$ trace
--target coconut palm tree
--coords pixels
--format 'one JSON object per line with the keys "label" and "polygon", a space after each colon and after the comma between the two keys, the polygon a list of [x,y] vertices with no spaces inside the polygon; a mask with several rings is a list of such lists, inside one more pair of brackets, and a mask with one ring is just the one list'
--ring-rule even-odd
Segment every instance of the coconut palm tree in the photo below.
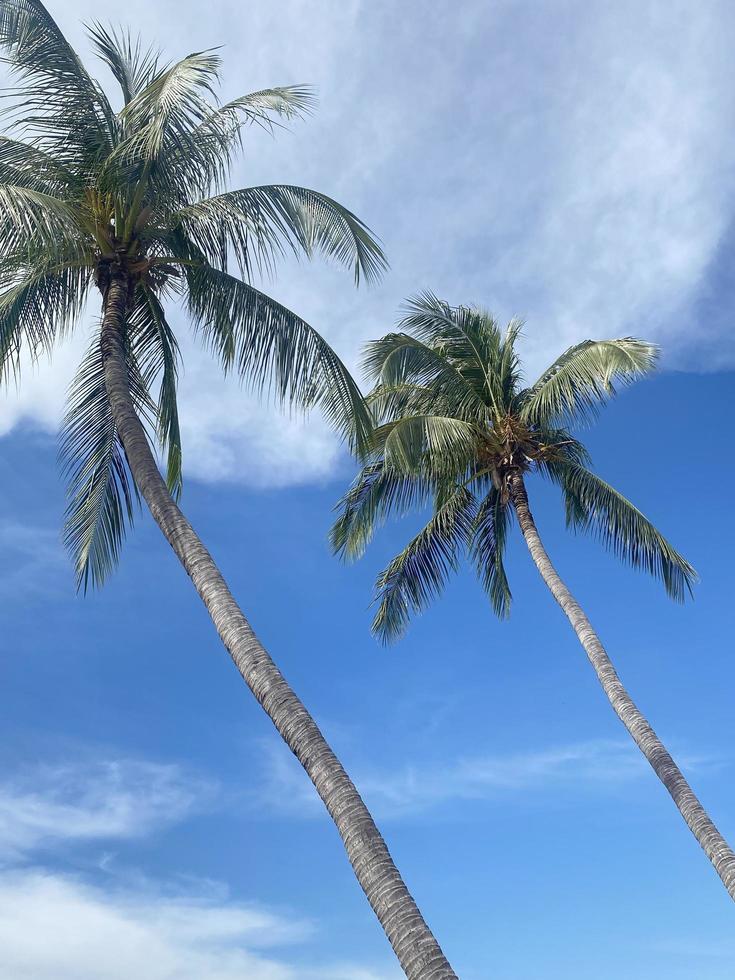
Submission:
{"label": "coconut palm tree", "polygon": [[619,557],[661,579],[669,596],[681,601],[696,579],[695,571],[632,503],[588,468],[589,453],[568,427],[590,420],[618,385],[631,383],[654,368],[657,348],[635,338],[583,342],[568,349],[529,387],[523,387],[515,345],[521,325],[512,321],[504,332],[487,311],[461,306],[453,308],[427,292],[409,302],[398,330],[367,346],[365,365],[376,386],[368,398],[377,419],[372,452],[339,506],[340,515],[332,531],[332,546],[345,558],[361,557],[377,527],[391,514],[403,514],[414,508],[431,506],[431,519],[377,578],[374,631],[386,642],[403,634],[411,614],[422,610],[436,597],[464,553],[473,565],[498,617],[509,615],[511,595],[502,560],[514,515],[540,574],[575,631],[611,705],[673,799],[679,811],[735,900],[735,855],[709,817],[674,760],[625,689],[591,623],[549,560],[529,507],[525,477],[534,472],[554,482],[562,492],[568,526],[593,532]]}
{"label": "coconut palm tree", "polygon": [[[323,254],[352,269],[357,280],[377,278],[386,263],[379,246],[361,220],[331,198],[303,187],[275,185],[226,190],[228,172],[248,126],[274,127],[309,112],[313,99],[307,87],[268,88],[220,105],[214,93],[221,61],[213,51],[197,52],[169,65],[128,35],[92,26],[91,43],[120,86],[122,103],[117,109],[88,72],[39,0],[0,0],[0,42],[16,83],[5,95],[10,133],[0,139],[0,364],[6,375],[19,370],[24,350],[37,357],[78,325],[88,298],[98,294],[102,316],[70,393],[62,447],[69,497],[65,535],[81,588],[100,585],[115,565],[140,494],[190,577],[237,669],[309,776],[337,826],[356,874],[408,977],[451,978],[455,976],[410,895],[366,806],[317,726],[256,637],[213,560],[176,503],[181,488],[182,454],[176,396],[179,347],[168,316],[172,302],[183,306],[198,337],[223,364],[259,391],[267,387],[278,400],[304,408],[318,407],[356,448],[365,444],[371,421],[357,386],[330,346],[303,320],[252,285],[253,273],[270,272],[283,253]],[[166,478],[161,477],[152,446],[165,457]]]}

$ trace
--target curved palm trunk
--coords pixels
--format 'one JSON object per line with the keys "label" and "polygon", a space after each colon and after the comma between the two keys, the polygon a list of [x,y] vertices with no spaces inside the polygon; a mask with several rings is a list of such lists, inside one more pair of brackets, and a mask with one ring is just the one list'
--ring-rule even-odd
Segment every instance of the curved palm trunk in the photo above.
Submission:
{"label": "curved palm trunk", "polygon": [[530,510],[524,481],[520,471],[513,471],[510,482],[511,498],[518,518],[520,527],[534,562],[546,584],[566,615],[578,637],[614,710],[668,791],[687,824],[716,870],[731,897],[735,900],[735,855],[710,818],[670,754],[625,689],[610,659],[587,617],[554,568],[542,543]]}
{"label": "curved palm trunk", "polygon": [[382,837],[360,795],[314,721],[256,637],[214,561],[171,497],[158,469],[130,396],[124,345],[124,329],[129,283],[124,272],[113,273],[104,298],[101,343],[106,385],[112,411],[132,475],[157,524],[188,573],[238,671],[312,781],[336,825],[356,875],[397,956],[406,976],[414,980],[458,980],[428,927],[400,875]]}

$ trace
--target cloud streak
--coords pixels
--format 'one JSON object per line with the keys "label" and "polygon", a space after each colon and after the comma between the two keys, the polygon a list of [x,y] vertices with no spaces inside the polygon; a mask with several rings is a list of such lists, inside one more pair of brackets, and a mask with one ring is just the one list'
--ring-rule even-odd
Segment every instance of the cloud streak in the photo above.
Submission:
{"label": "cloud streak", "polygon": [[97,874],[71,875],[54,869],[54,856],[72,844],[81,849],[103,842],[144,838],[186,819],[215,801],[215,786],[175,765],[128,759],[101,759],[27,770],[22,779],[0,785],[0,975],[18,980],[128,980],[131,976],[152,980],[330,980],[399,980],[395,969],[374,970],[364,964],[326,960],[309,946],[318,934],[317,925],[303,914],[231,897],[225,885],[186,877],[186,886],[119,869],[114,874],[104,859]]}
{"label": "cloud streak", "polygon": [[[646,775],[648,765],[635,747],[626,740],[595,739],[588,741],[515,753],[478,755],[433,763],[425,760],[401,766],[391,771],[354,766],[357,786],[373,812],[383,818],[410,817],[458,802],[503,799],[532,799],[545,792],[561,788],[586,793],[604,793]],[[265,779],[257,801],[279,811],[299,816],[318,816],[322,808],[301,770],[276,742],[263,743]],[[699,771],[719,767],[720,762],[712,757],[690,753],[679,758],[685,769]]]}
{"label": "cloud streak", "polygon": [[204,779],[185,773],[179,766],[128,759],[101,759],[92,762],[41,767],[11,781],[0,783],[0,856],[7,861],[16,861],[40,849],[66,842],[100,841],[143,837],[166,825],[177,822],[211,802],[215,794],[215,787]]}

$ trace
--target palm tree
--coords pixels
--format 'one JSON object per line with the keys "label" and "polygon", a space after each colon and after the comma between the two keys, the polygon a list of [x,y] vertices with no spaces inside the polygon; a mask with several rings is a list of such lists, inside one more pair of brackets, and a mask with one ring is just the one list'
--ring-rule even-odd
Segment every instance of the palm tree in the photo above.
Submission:
{"label": "palm tree", "polygon": [[583,342],[568,349],[529,387],[523,387],[515,344],[521,324],[513,320],[503,332],[489,313],[479,309],[450,306],[426,292],[408,303],[398,330],[369,345],[364,363],[376,386],[368,398],[377,419],[372,452],[339,506],[340,515],[332,531],[333,548],[347,559],[361,556],[378,526],[391,514],[404,514],[413,508],[431,506],[431,519],[377,578],[374,631],[386,642],[404,633],[411,613],[421,611],[439,592],[464,553],[469,557],[498,617],[509,615],[511,595],[502,559],[514,515],[540,574],[571,623],[611,705],[673,799],[679,811],[717,871],[731,897],[735,899],[735,855],[709,817],[674,760],[625,689],[591,623],[550,562],[527,502],[526,475],[535,472],[557,484],[563,495],[568,526],[593,532],[619,557],[661,579],[669,596],[681,601],[696,579],[695,571],[630,501],[588,469],[589,454],[567,427],[589,420],[619,384],[628,384],[652,370],[657,357],[656,347],[634,338]]}
{"label": "palm tree", "polygon": [[[313,720],[256,637],[208,552],[178,506],[182,457],[176,397],[179,350],[166,311],[172,301],[182,303],[199,337],[220,361],[257,390],[269,389],[278,400],[304,408],[318,406],[357,449],[365,443],[371,422],[358,387],[328,344],[305,321],[250,284],[254,272],[270,272],[280,255],[322,253],[353,269],[356,280],[377,278],[386,264],[379,246],[360,219],[329,197],[301,187],[276,185],[225,190],[229,168],[249,124],[269,129],[309,112],[313,100],[308,88],[295,86],[262,90],[220,105],[214,91],[221,63],[216,53],[204,50],[169,65],[126,35],[95,25],[89,31],[94,48],[119,84],[123,105],[116,111],[39,0],[0,0],[0,40],[16,84],[5,96],[15,136],[0,138],[0,363],[6,375],[18,371],[23,350],[38,356],[75,327],[95,286],[101,298],[102,319],[71,389],[62,447],[69,497],[65,535],[81,587],[100,585],[114,566],[140,494],[190,577],[237,669],[309,776],[337,826],[356,875],[409,978],[451,978],[455,976],[410,895],[365,804]],[[152,445],[165,456],[166,480],[159,473]]]}

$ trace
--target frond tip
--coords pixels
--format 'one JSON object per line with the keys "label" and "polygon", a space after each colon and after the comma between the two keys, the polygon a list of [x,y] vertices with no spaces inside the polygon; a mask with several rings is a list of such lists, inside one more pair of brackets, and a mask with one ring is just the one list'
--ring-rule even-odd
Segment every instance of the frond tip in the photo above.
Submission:
{"label": "frond tip", "polygon": [[583,466],[572,464],[564,464],[553,468],[552,477],[560,486],[565,497],[567,525],[586,531],[590,530],[619,558],[637,568],[641,568],[662,582],[668,595],[676,601],[682,602],[687,594],[691,595],[698,578],[696,571],[638,509],[620,493]]}

